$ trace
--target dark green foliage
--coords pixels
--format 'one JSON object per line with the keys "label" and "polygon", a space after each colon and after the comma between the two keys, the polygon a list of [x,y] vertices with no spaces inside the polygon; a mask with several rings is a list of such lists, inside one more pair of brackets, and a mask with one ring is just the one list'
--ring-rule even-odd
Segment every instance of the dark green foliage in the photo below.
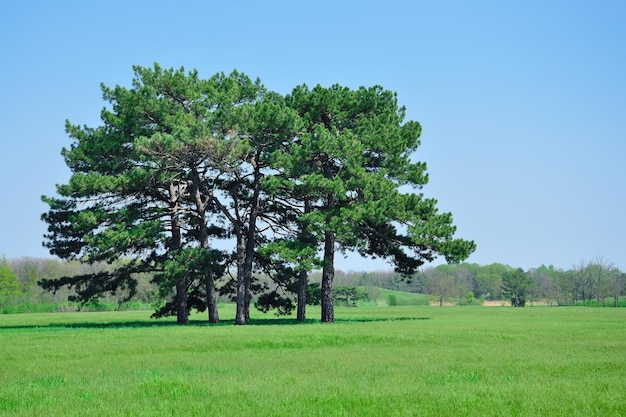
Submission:
{"label": "dark green foliage", "polygon": [[[209,216],[219,210],[212,198],[215,177],[221,173],[228,160],[244,154],[249,146],[236,135],[231,135],[236,120],[233,108],[255,100],[263,87],[237,72],[228,75],[218,74],[208,80],[201,80],[196,71],[164,70],[155,63],[153,68],[134,67],[135,75],[132,88],[102,86],[103,96],[111,107],[102,111],[103,126],[92,128],[67,125],[67,132],[74,141],[70,149],[63,149],[63,155],[73,174],[68,184],[58,186],[58,198],[44,197],[51,210],[42,217],[49,227],[45,244],[52,253],[66,259],[80,259],[86,262],[104,261],[114,263],[123,258],[133,259],[123,268],[107,274],[67,277],[63,280],[44,283],[50,288],[66,285],[79,287],[78,295],[85,301],[100,294],[113,291],[122,283],[132,289],[132,273],[149,271],[157,274],[161,286],[168,285],[175,289],[176,314],[180,323],[186,322],[189,309],[187,295],[194,296],[193,279],[211,280],[211,270],[193,270],[193,278],[172,266],[182,251],[199,246],[203,250],[209,250],[208,241],[210,236],[226,236],[226,230],[211,223],[213,218],[219,223],[224,220]],[[205,287],[212,294],[212,282]]]}
{"label": "dark green foliage", "polygon": [[306,299],[308,305],[320,305],[321,301],[321,289],[319,283],[314,282],[308,284],[306,290]]}
{"label": "dark green foliage", "polygon": [[[61,152],[72,173],[69,183],[57,186],[57,197],[42,197],[51,209],[41,217],[49,225],[44,244],[53,255],[90,263],[105,262],[115,267],[110,271],[41,280],[48,290],[68,286],[76,290],[76,296],[86,303],[120,289],[133,296],[137,273],[152,273],[166,302],[156,315],[176,314],[179,323],[187,323],[190,308],[209,309],[209,320],[217,323],[216,281],[229,266],[236,270],[236,277],[219,288],[220,293],[231,291],[237,303],[236,324],[244,324],[249,318],[249,307],[255,291],[262,293],[256,302],[259,309],[277,308],[282,315],[294,307],[291,294],[297,293],[299,319],[304,319],[308,273],[315,267],[322,266],[321,299],[323,321],[333,321],[334,250],[354,250],[365,256],[386,258],[404,275],[413,275],[422,264],[440,256],[453,263],[464,260],[475,248],[474,242],[456,239],[451,213],[438,213],[435,201],[417,193],[427,182],[426,163],[414,161],[413,155],[420,143],[421,126],[415,121],[404,121],[405,109],[398,105],[396,94],[378,86],[354,90],[336,85],[329,88],[299,86],[287,98],[266,90],[261,84],[236,71],[202,80],[196,71],[165,69],[156,64],[151,68],[135,67],[132,88],[102,86],[103,96],[110,106],[102,111],[102,126],[94,128],[65,124],[73,144]],[[233,236],[236,245],[231,254],[214,252],[212,241]],[[273,283],[258,283],[253,272],[265,274]],[[323,259],[317,259],[318,249],[323,249]]]}
{"label": "dark green foliage", "polygon": [[207,299],[206,281],[199,278],[209,274],[215,277],[221,277],[225,274],[227,265],[224,252],[214,249],[187,248],[172,252],[172,258],[164,263],[164,271],[154,276],[153,281],[159,288],[161,299],[167,300],[164,305],[157,309],[151,317],[158,318],[177,315],[177,305],[175,299],[170,298],[170,293],[178,281],[188,281],[187,306],[188,310],[195,309],[199,311],[204,311],[208,308]]}
{"label": "dark green foliage", "polygon": [[128,290],[127,299],[123,301],[129,300],[134,296],[136,287],[136,281],[131,275],[136,271],[131,268],[120,267],[113,272],[105,271],[75,276],[68,276],[55,279],[42,279],[40,282],[41,287],[47,290],[54,291],[59,288],[65,286],[75,291],[76,295],[67,296],[69,301],[78,301],[86,303],[91,303],[98,299],[102,294],[107,293],[115,294],[118,291]]}
{"label": "dark green foliage", "polygon": [[[450,213],[438,214],[435,201],[414,193],[427,183],[426,163],[413,162],[412,155],[420,143],[421,126],[415,121],[404,122],[405,109],[398,106],[396,94],[377,86],[355,90],[335,85],[329,88],[318,86],[311,90],[306,86],[297,87],[287,98],[287,104],[298,112],[303,121],[304,128],[291,145],[288,153],[277,156],[276,163],[292,185],[293,197],[310,203],[310,210],[300,217],[300,221],[323,250],[322,305],[322,321],[333,321],[333,290],[335,245],[344,250],[356,250],[364,256],[381,257],[389,260],[399,272],[409,275],[415,273],[418,267],[440,255],[450,262],[457,262],[466,258],[475,248],[474,242],[452,239],[455,231]],[[410,191],[401,193],[400,186]]]}
{"label": "dark green foliage", "polygon": [[362,289],[358,287],[352,286],[336,286],[334,289],[334,297],[336,301],[343,302],[346,307],[351,306],[356,306],[356,303],[360,300],[368,300],[368,293]]}
{"label": "dark green foliage", "polygon": [[290,315],[295,307],[294,302],[288,297],[280,294],[275,290],[261,295],[260,295],[255,305],[256,308],[265,313],[271,310],[276,310],[275,314],[278,316],[285,315]]}
{"label": "dark green foliage", "polygon": [[524,307],[526,303],[529,294],[535,284],[528,274],[527,274],[521,268],[511,269],[505,272],[503,276],[503,294],[511,299],[511,305],[514,307]]}

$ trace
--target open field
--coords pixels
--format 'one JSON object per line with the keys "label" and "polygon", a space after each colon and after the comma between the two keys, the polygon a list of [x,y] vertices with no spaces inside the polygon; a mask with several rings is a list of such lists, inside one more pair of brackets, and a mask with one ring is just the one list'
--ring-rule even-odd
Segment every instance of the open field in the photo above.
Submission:
{"label": "open field", "polygon": [[[293,320],[256,314],[251,325],[234,327],[231,320],[216,326],[205,325],[203,316],[193,316],[193,323],[185,327],[149,319],[150,312],[63,313],[10,315],[0,316],[0,416],[387,416],[626,416],[626,309],[536,307],[519,309],[503,307],[479,308],[404,306],[336,308],[336,324],[318,324],[319,310],[309,310],[310,322],[295,325]],[[234,311],[229,305],[221,309],[222,318],[232,319]]]}

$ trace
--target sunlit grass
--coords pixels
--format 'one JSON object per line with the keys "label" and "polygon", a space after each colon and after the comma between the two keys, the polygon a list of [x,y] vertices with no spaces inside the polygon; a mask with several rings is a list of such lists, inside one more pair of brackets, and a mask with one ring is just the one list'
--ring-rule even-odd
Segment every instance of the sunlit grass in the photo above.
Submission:
{"label": "sunlit grass", "polygon": [[252,326],[232,326],[233,306],[221,306],[223,325],[207,326],[204,315],[193,315],[191,326],[179,327],[171,321],[149,320],[150,312],[68,313],[0,316],[0,416],[160,416],[316,416],[321,415],[382,416],[445,415],[503,416],[509,415],[592,416],[626,415],[623,397],[626,387],[626,309],[547,308],[379,307],[337,308],[335,324],[319,324],[319,310],[309,310],[310,321],[303,324],[254,312]]}

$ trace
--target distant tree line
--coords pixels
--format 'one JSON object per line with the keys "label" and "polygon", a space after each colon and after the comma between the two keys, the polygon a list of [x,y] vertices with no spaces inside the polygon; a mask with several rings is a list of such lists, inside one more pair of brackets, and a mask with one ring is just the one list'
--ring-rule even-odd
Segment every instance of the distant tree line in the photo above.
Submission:
{"label": "distant tree line", "polygon": [[65,276],[79,276],[89,274],[96,274],[113,270],[114,266],[103,263],[88,264],[77,261],[62,261],[57,259],[24,257],[12,259],[0,258],[0,313],[23,312],[68,311],[82,310],[125,309],[151,308],[159,302],[158,289],[151,281],[151,277],[148,273],[137,277],[137,286],[131,298],[128,290],[120,288],[114,293],[103,294],[97,298],[84,303],[74,289],[65,287],[53,292],[47,291],[38,284],[43,279],[59,279]]}
{"label": "distant tree line", "polygon": [[430,295],[439,302],[445,301],[460,304],[466,303],[470,300],[489,300],[508,301],[513,306],[524,306],[529,303],[536,302],[563,306],[580,304],[619,305],[620,297],[626,296],[626,273],[602,257],[587,261],[582,261],[566,270],[544,265],[526,270],[499,263],[480,265],[472,263],[448,264],[427,267],[408,277],[389,271],[358,272],[342,273],[337,275],[337,285],[347,285],[380,288]]}
{"label": "distant tree line", "polygon": [[569,269],[565,270],[543,265],[525,271],[521,269],[498,263],[482,266],[475,264],[443,265],[425,269],[415,276],[417,281],[423,285],[417,290],[437,296],[439,300],[456,298],[460,303],[470,292],[473,297],[484,300],[508,300],[512,306],[522,307],[531,302],[540,302],[562,306],[580,304],[619,305],[620,298],[626,294],[626,274],[613,264],[600,257],[589,261],[583,261]]}
{"label": "distant tree line", "polygon": [[[334,300],[342,305],[355,305],[357,301],[382,299],[379,289],[383,289],[429,295],[436,303],[475,304],[485,301],[507,301],[514,306],[523,306],[534,303],[563,306],[580,305],[626,306],[626,273],[601,257],[588,261],[582,261],[566,270],[543,265],[526,271],[499,263],[484,265],[465,263],[454,265],[442,265],[424,268],[409,277],[392,271],[344,272],[340,270],[336,271]],[[105,294],[86,303],[72,288],[60,288],[55,292],[46,291],[37,283],[43,279],[57,279],[64,276],[79,276],[114,270],[112,266],[105,263],[88,264],[75,261],[62,261],[57,259],[29,258],[7,259],[3,257],[0,261],[0,313],[43,311],[70,311],[77,310],[157,308],[168,303],[170,294],[163,293],[153,274],[147,273],[136,277],[137,285],[131,297],[127,289]],[[278,314],[292,313],[292,308],[269,303],[262,298],[274,295],[270,292],[257,294],[252,301],[259,310],[267,312],[273,310]],[[309,278],[308,299],[310,304],[319,304],[321,295],[320,286],[322,278],[321,270],[311,271]],[[298,296],[295,292],[284,291],[283,297],[294,300]],[[256,276],[257,281],[263,285],[272,279],[266,276]],[[219,283],[227,283],[231,278],[227,274],[215,280]],[[232,302],[232,297],[220,296],[219,302]]]}

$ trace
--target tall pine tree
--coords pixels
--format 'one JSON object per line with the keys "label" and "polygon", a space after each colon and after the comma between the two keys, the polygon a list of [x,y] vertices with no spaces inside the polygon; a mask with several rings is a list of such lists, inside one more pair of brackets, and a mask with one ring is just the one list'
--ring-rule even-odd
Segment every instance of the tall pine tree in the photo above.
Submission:
{"label": "tall pine tree", "polygon": [[291,144],[290,151],[278,159],[278,164],[297,189],[297,195],[311,204],[311,211],[300,217],[305,229],[315,236],[323,252],[322,271],[322,322],[334,322],[333,290],[335,254],[336,250],[355,250],[363,255],[386,258],[395,265],[397,270],[409,274],[422,264],[440,255],[452,262],[464,260],[474,249],[474,242],[453,238],[455,230],[450,213],[438,213],[435,200],[425,198],[418,192],[428,181],[425,163],[413,162],[412,158],[420,143],[421,126],[415,121],[404,122],[405,109],[398,106],[396,94],[377,86],[355,90],[335,85],[329,88],[318,86],[312,89],[303,85],[295,89],[287,98],[288,105],[297,111],[303,120],[304,128]]}

